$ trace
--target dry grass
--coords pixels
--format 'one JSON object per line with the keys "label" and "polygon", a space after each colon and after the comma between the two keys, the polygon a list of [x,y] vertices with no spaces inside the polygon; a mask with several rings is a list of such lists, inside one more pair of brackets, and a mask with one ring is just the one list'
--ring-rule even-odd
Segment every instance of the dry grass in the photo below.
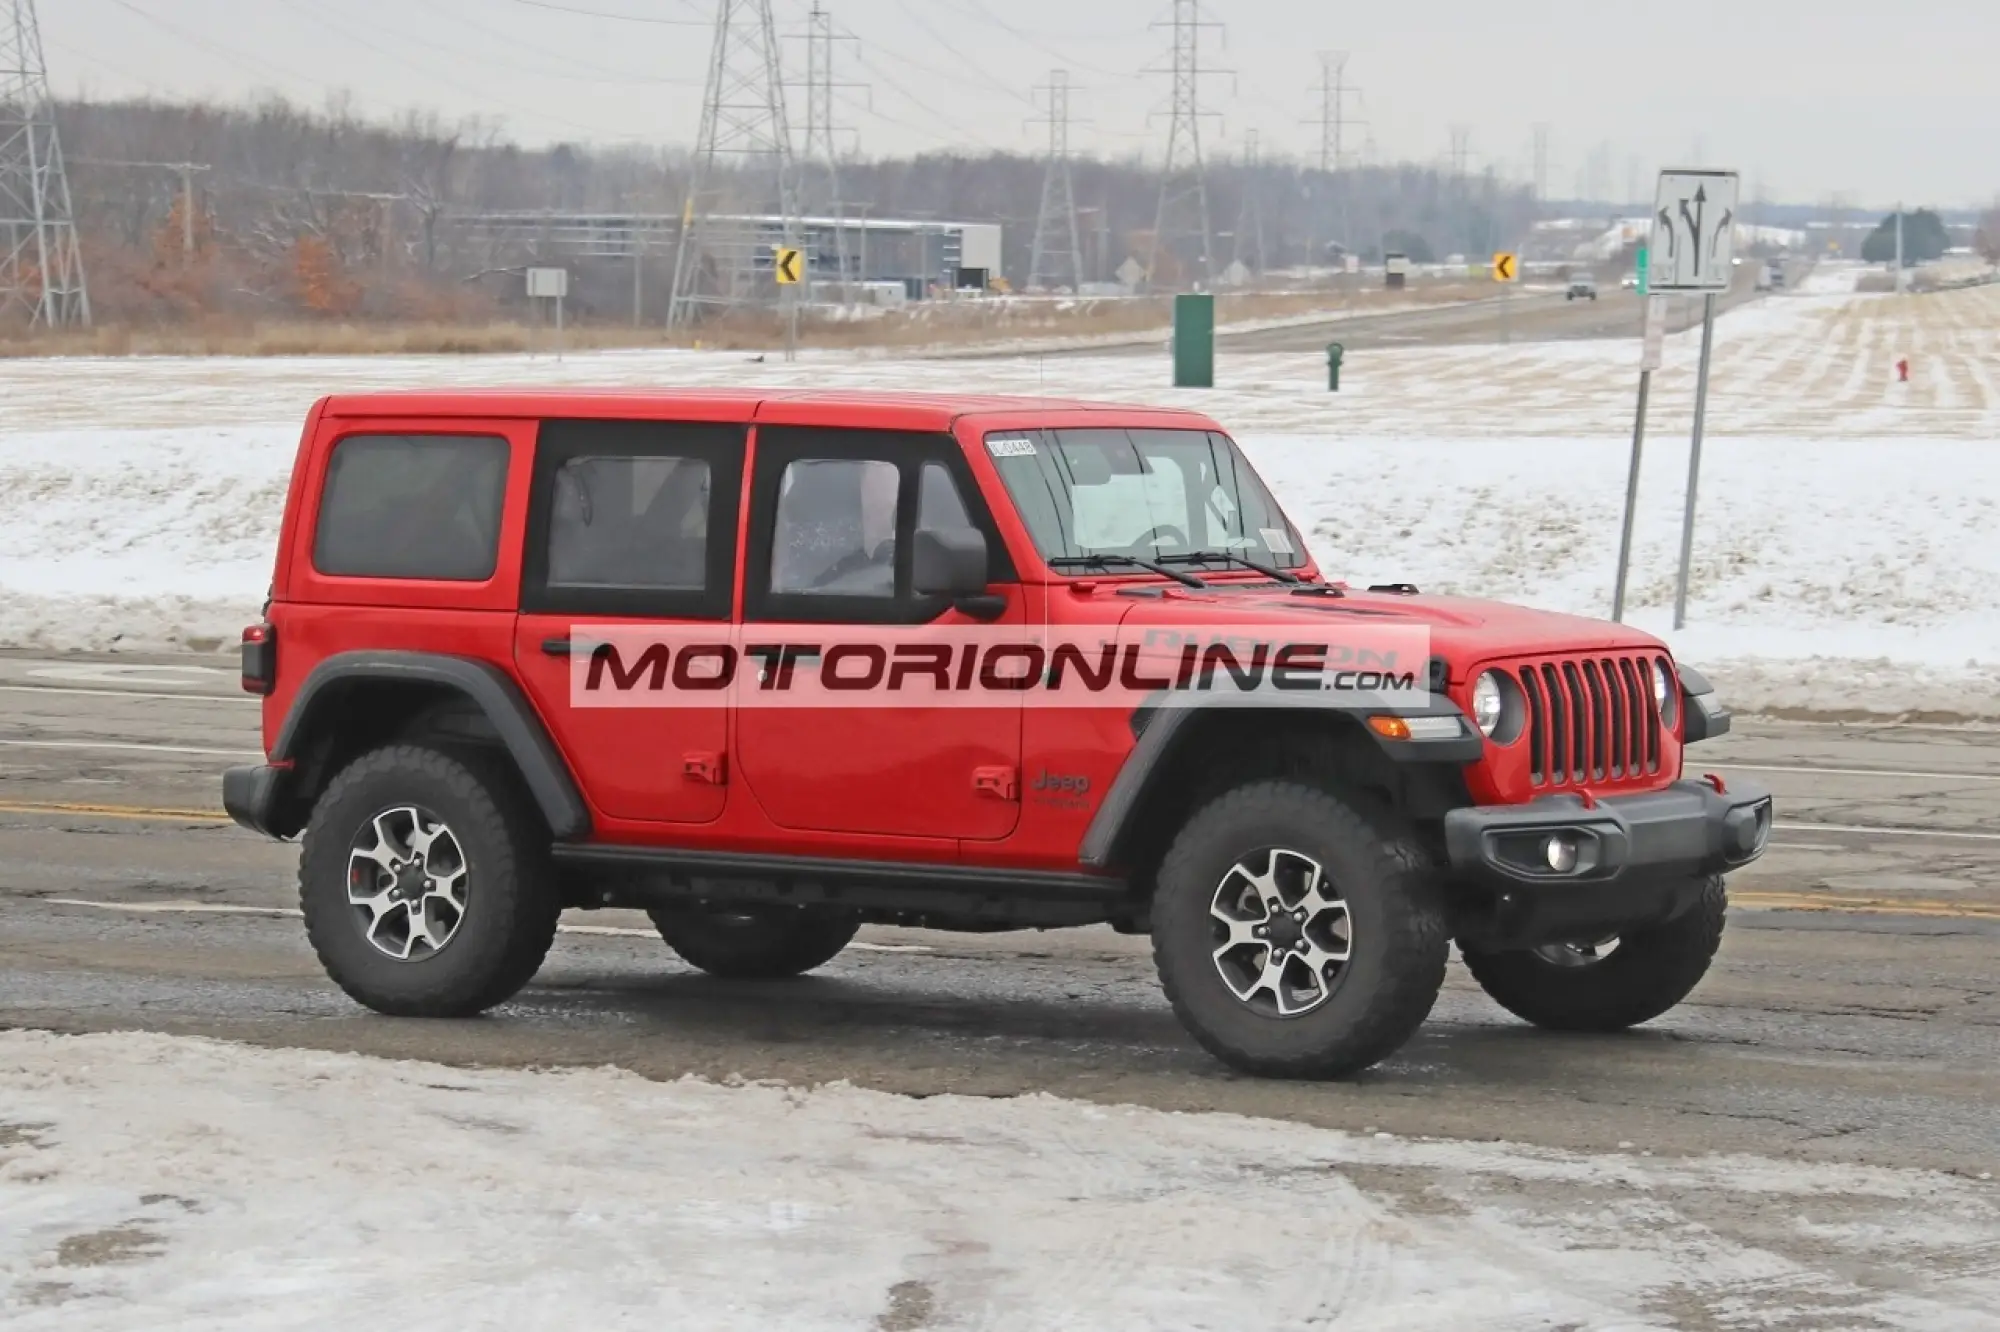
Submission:
{"label": "dry grass", "polygon": [[[87,330],[31,335],[19,329],[0,330],[0,357],[459,355],[519,353],[552,346],[553,330],[506,321],[385,323],[213,320],[193,324],[145,326],[106,324]],[[891,350],[1034,338],[1089,338],[1166,331],[1171,325],[1171,297],[1127,299],[1055,298],[978,299],[923,303],[858,317],[832,317],[811,309],[802,316],[801,339],[805,346]],[[1432,281],[1396,293],[1373,285],[1340,290],[1227,293],[1217,297],[1217,322],[1228,323],[1408,304],[1458,301],[1491,294],[1490,285],[1460,281]],[[694,345],[717,350],[764,350],[782,346],[783,326],[770,315],[745,314],[708,322],[693,334],[671,336],[659,328],[592,322],[565,328],[562,342],[571,350]]]}

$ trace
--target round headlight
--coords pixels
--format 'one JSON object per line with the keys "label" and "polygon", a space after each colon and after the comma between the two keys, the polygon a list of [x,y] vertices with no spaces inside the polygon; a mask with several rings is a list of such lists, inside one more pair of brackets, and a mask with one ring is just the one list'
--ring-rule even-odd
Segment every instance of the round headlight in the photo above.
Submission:
{"label": "round headlight", "polygon": [[1652,685],[1656,706],[1663,723],[1670,726],[1674,723],[1677,711],[1676,706],[1677,701],[1668,670],[1664,661],[1656,659],[1652,665]]}
{"label": "round headlight", "polygon": [[1497,676],[1489,671],[1478,677],[1472,693],[1473,719],[1480,730],[1486,737],[1492,737],[1501,724],[1504,708],[1504,696]]}

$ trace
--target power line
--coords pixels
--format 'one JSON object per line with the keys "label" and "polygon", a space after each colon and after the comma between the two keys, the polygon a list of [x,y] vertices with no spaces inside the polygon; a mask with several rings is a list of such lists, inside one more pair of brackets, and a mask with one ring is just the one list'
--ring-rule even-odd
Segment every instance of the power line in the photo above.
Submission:
{"label": "power line", "polygon": [[[640,74],[583,60],[558,52],[547,52],[549,56],[572,66],[580,72],[567,73],[489,56],[482,57],[483,62],[518,70],[540,77],[576,82],[602,83],[608,80],[633,84],[673,86],[698,86],[699,80],[692,78],[672,78],[651,74]],[[424,0],[430,7],[448,15],[454,24],[516,47],[523,45],[519,37],[469,19],[437,0]],[[398,37],[458,59],[464,57],[462,51],[401,33],[393,33]],[[698,26],[694,21],[661,21]]]}
{"label": "power line", "polygon": [[1254,275],[1261,275],[1266,268],[1261,201],[1259,137],[1257,129],[1246,130],[1242,166],[1242,197],[1233,238],[1231,272],[1237,272],[1241,268]]}
{"label": "power line", "polygon": [[713,40],[689,191],[674,268],[667,324],[670,328],[692,319],[700,307],[735,309],[766,297],[774,257],[764,242],[769,229],[743,211],[753,211],[766,197],[752,197],[753,210],[729,210],[720,195],[726,184],[762,190],[768,184],[777,198],[777,238],[785,247],[797,247],[801,226],[795,169],[771,0],[717,0]]}
{"label": "power line", "polygon": [[533,8],[601,19],[662,26],[705,27],[707,22],[698,18],[679,19],[665,18],[654,15],[636,15],[602,11],[557,3],[552,0],[513,0],[514,3]]}
{"label": "power line", "polygon": [[87,288],[34,0],[12,0],[10,21],[0,31],[0,316],[17,307],[26,312],[30,327],[88,326],[91,320]]}
{"label": "power line", "polygon": [[1083,282],[1083,258],[1069,152],[1072,86],[1067,70],[1051,70],[1048,82],[1037,90],[1046,94],[1048,108],[1043,120],[1049,130],[1048,155],[1040,207],[1032,249],[1028,286],[1030,290],[1046,289],[1048,279],[1068,270],[1072,290],[1080,289]]}
{"label": "power line", "polygon": [[1201,120],[1214,116],[1201,110],[1199,87],[1201,74],[1223,72],[1201,65],[1200,34],[1204,28],[1220,29],[1220,24],[1202,19],[1198,0],[1172,0],[1172,18],[1156,25],[1172,27],[1170,122],[1158,204],[1145,275],[1147,286],[1154,289],[1161,279],[1160,259],[1163,252],[1178,261],[1175,241],[1182,251],[1194,246],[1193,269],[1200,274],[1194,286],[1203,290],[1212,284],[1212,232],[1200,135]]}
{"label": "power line", "polygon": [[1349,124],[1366,124],[1365,119],[1350,120],[1346,112],[1347,97],[1360,95],[1360,89],[1347,84],[1345,72],[1349,56],[1347,52],[1320,52],[1320,77],[1317,87],[1320,102],[1318,114],[1311,123],[1320,128],[1319,165],[1321,171],[1329,173],[1343,169],[1347,163],[1343,133]]}

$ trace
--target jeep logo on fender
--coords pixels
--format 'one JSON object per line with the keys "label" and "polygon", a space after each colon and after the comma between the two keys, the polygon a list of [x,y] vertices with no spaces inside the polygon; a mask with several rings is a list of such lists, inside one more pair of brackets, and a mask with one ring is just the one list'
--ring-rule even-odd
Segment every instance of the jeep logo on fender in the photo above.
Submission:
{"label": "jeep logo on fender", "polygon": [[1339,635],[1272,633],[1272,626],[1145,626],[1127,633],[1116,626],[885,626],[748,626],[574,625],[571,640],[589,649],[571,654],[571,701],[578,707],[1134,707],[1166,701],[1359,708],[1428,703],[1429,633],[1423,626],[1341,628]]}

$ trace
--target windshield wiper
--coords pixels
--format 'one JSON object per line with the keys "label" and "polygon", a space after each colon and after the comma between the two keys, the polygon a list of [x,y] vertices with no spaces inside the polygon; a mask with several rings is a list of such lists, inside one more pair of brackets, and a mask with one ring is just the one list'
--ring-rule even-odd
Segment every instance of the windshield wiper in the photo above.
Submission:
{"label": "windshield wiper", "polygon": [[1193,575],[1166,567],[1161,563],[1122,553],[1101,552],[1081,555],[1051,557],[1047,562],[1051,568],[1076,567],[1092,565],[1124,564],[1140,568],[1171,579],[1188,587],[1198,589],[1207,587],[1205,581]]}
{"label": "windshield wiper", "polygon": [[1160,557],[1160,563],[1189,563],[1199,561],[1220,560],[1231,561],[1282,583],[1296,584],[1302,581],[1298,576],[1274,566],[1250,559],[1235,552],[1202,550],[1197,552],[1168,554]]}

